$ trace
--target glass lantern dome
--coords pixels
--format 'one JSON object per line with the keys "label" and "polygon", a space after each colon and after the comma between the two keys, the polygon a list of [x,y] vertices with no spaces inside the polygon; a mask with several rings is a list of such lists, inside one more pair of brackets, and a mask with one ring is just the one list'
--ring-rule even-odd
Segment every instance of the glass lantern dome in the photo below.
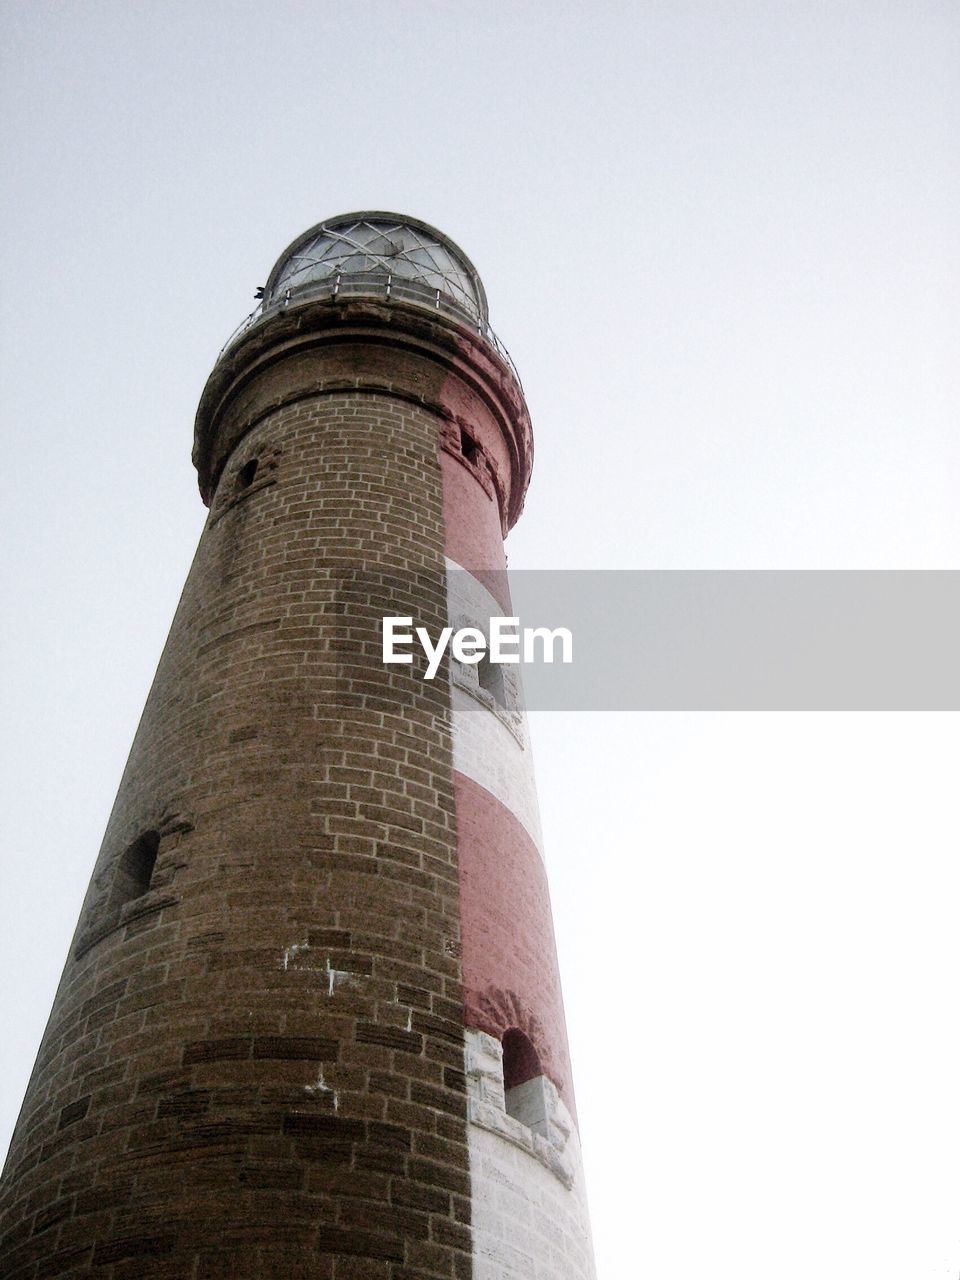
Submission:
{"label": "glass lantern dome", "polygon": [[315,300],[363,297],[408,303],[442,314],[476,332],[498,353],[520,385],[520,377],[508,352],[489,326],[486,294],[477,271],[462,250],[444,234],[428,224],[400,214],[378,211],[366,211],[331,217],[302,234],[284,251],[271,271],[266,285],[258,291],[259,305],[232,334],[220,352],[222,357],[244,333],[284,309]]}
{"label": "glass lantern dome", "polygon": [[283,253],[271,273],[263,295],[264,310],[300,295],[368,295],[408,301],[449,314],[484,333],[488,323],[487,304],[481,280],[466,255],[441,232],[418,220],[385,212],[363,212],[338,216],[321,223],[303,234]]}

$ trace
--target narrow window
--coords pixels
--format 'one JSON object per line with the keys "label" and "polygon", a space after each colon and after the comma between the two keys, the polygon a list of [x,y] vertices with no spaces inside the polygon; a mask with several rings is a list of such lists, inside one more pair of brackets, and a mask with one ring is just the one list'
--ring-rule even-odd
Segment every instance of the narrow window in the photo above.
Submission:
{"label": "narrow window", "polygon": [[532,1043],[525,1033],[515,1027],[506,1031],[502,1038],[504,1087],[508,1091],[543,1073],[538,1055]]}
{"label": "narrow window", "polygon": [[521,1030],[513,1028],[506,1031],[502,1039],[505,1113],[535,1132],[550,1138],[550,1124],[548,1094],[549,1086],[535,1048],[527,1036]]}
{"label": "narrow window", "polygon": [[159,834],[155,831],[148,831],[140,836],[125,851],[118,862],[112,896],[115,903],[120,905],[142,896],[149,890],[160,842]]}
{"label": "narrow window", "polygon": [[479,687],[489,693],[501,707],[506,707],[506,694],[502,664],[490,662],[488,653],[484,653],[478,664],[477,669]]}
{"label": "narrow window", "polygon": [[465,460],[470,463],[476,463],[479,452],[479,446],[476,440],[461,428],[460,437],[461,453]]}
{"label": "narrow window", "polygon": [[252,458],[241,467],[238,477],[240,487],[245,488],[249,487],[252,483],[256,475],[258,466],[258,458]]}

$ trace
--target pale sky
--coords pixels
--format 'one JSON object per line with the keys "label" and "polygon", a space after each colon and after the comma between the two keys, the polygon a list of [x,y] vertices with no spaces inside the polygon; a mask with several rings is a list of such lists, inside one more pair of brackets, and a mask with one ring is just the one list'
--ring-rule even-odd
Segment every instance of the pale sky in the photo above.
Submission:
{"label": "pale sky", "polygon": [[[2,671],[4,702],[0,940],[0,1148],[12,1129],[140,712],[204,519],[189,455],[196,402],[217,354],[290,239],[325,216],[365,208],[398,210],[441,227],[480,269],[496,330],[520,367],[538,451],[527,511],[507,544],[514,568],[960,568],[958,340],[960,336],[960,10],[951,2],[441,3],[13,3],[2,4],[4,167],[0,377],[5,448]],[[536,714],[533,727],[599,1279],[954,1280],[960,1271],[960,972],[956,714]]]}

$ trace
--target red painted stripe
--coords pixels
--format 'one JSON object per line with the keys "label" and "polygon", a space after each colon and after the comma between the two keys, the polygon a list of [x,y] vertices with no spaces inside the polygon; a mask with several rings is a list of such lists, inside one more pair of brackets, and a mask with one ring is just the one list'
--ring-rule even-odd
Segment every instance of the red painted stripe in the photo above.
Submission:
{"label": "red painted stripe", "polygon": [[575,1106],[548,887],[542,859],[526,829],[503,804],[477,783],[455,771],[454,784],[458,829],[465,1024],[500,1038],[512,1026],[528,1035],[546,1072],[558,1089],[561,1097],[575,1119]]}

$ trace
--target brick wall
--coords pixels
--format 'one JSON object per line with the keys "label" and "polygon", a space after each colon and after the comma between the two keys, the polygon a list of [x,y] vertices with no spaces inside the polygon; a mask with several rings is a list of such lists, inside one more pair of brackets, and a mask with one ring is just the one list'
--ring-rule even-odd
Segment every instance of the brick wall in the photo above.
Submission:
{"label": "brick wall", "polygon": [[546,1076],[523,1086],[539,1094],[540,1105],[533,1110],[542,1118],[531,1129],[530,1114],[519,1120],[506,1112],[501,1045],[498,1039],[479,1031],[467,1030],[465,1060],[468,1085],[474,1280],[594,1280],[593,1258],[579,1139],[573,1120]]}
{"label": "brick wall", "polygon": [[[136,736],[8,1157],[0,1197],[0,1274],[11,1280],[82,1276],[243,1280],[277,1274],[321,1280],[441,1280],[592,1275],[562,1007],[526,731],[459,688],[458,769],[454,768],[448,671],[425,683],[414,668],[381,664],[380,617],[409,613],[434,633],[448,621],[445,552],[508,608],[501,536],[519,515],[533,459],[529,419],[517,381],[480,338],[415,307],[360,300],[300,304],[251,329],[217,364],[202,397],[193,452],[210,515]],[[519,1026],[537,1047],[561,1144],[504,1113],[481,1094],[473,1046],[484,1042],[498,1063],[499,1035]]]}
{"label": "brick wall", "polygon": [[[442,626],[444,544],[436,411],[387,385],[363,391],[342,386],[350,353],[327,347],[300,354],[294,378],[241,352],[197,435],[211,511],[133,747],[10,1152],[0,1207],[0,1273],[12,1280],[40,1276],[308,1276],[321,1280],[468,1276],[471,1264],[455,825],[446,686],[372,660],[380,603],[370,587],[383,571],[393,603],[399,580],[416,592],[416,611],[430,628]],[[149,890],[129,898],[130,851],[145,832],[158,844]]]}

